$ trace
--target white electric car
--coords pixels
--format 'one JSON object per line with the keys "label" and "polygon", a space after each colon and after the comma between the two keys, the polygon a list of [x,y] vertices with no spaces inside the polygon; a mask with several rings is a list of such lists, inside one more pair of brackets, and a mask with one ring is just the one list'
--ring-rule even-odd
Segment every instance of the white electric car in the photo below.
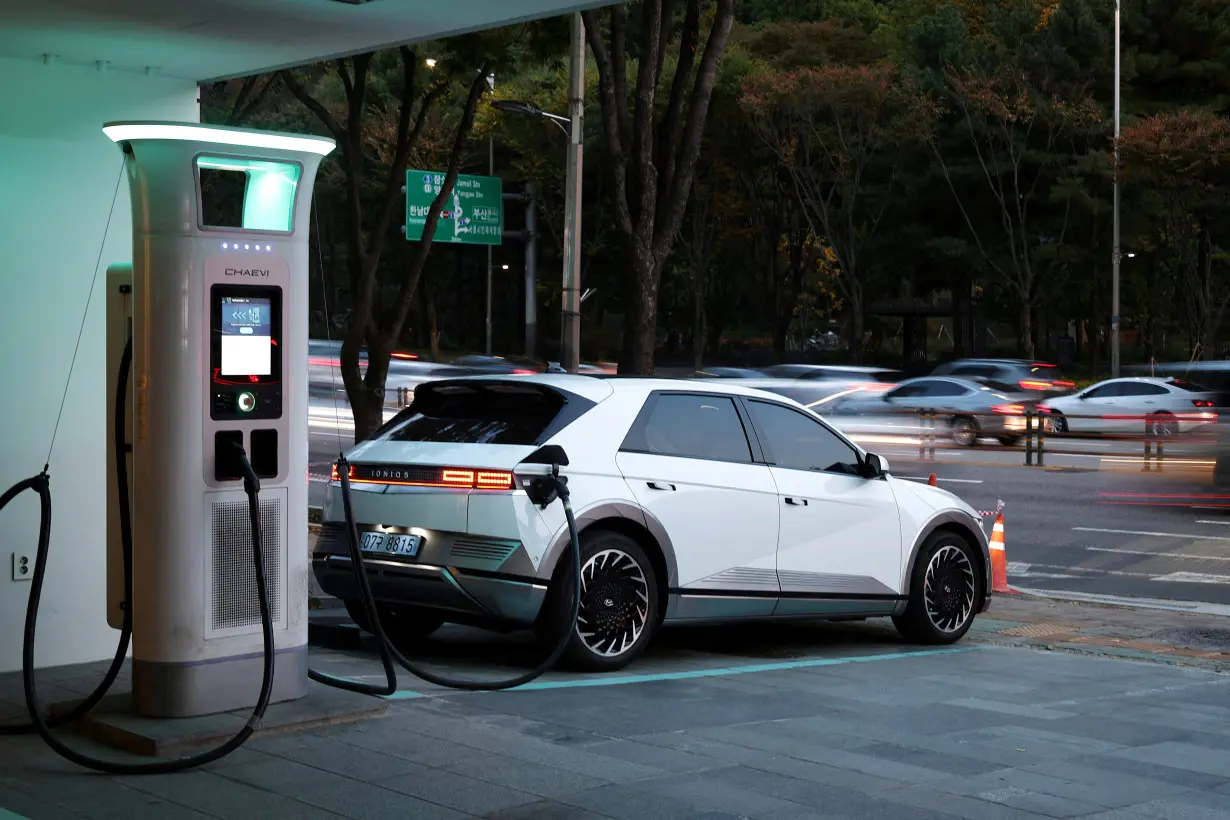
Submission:
{"label": "white electric car", "polygon": [[[504,630],[533,628],[546,640],[559,640],[572,600],[570,544],[565,514],[558,500],[541,509],[527,496],[528,458],[545,444],[561,445],[571,462],[564,469],[580,532],[583,594],[579,620],[568,654],[574,666],[596,671],[619,669],[638,655],[661,625],[757,619],[860,619],[890,616],[905,638],[939,645],[959,640],[991,599],[988,543],[977,512],[948,491],[892,477],[882,459],[866,453],[797,402],[727,380],[720,383],[563,375],[510,377],[472,377],[424,383],[409,406],[349,453],[353,508],[371,586],[386,631],[395,641],[420,638],[447,621]],[[322,590],[344,600],[359,626],[367,628],[348,556],[340,482],[333,476],[312,563]]]}
{"label": "white electric car", "polygon": [[1142,434],[1160,437],[1169,437],[1218,421],[1217,395],[1206,388],[1182,379],[1167,377],[1129,377],[1103,381],[1075,394],[1047,400],[1042,409],[1048,412],[1051,428],[1058,432],[1109,434]]}

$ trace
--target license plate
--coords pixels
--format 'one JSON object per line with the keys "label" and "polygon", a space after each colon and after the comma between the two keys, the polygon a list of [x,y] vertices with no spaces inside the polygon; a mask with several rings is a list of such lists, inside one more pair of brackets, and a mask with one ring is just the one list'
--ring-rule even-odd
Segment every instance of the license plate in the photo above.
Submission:
{"label": "license plate", "polygon": [[370,552],[409,556],[415,556],[418,552],[421,542],[421,536],[402,533],[364,532],[361,536],[361,549],[365,552]]}

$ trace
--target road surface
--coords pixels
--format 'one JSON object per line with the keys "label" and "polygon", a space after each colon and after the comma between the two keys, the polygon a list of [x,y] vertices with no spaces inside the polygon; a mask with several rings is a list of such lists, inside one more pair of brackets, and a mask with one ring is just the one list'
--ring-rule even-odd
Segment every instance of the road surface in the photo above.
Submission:
{"label": "road surface", "polygon": [[[1160,474],[1152,460],[1146,473],[1139,443],[1082,441],[1065,443],[1065,449],[1084,451],[1074,455],[1046,455],[1044,467],[1024,467],[1024,448],[993,444],[967,449],[936,449],[935,461],[919,461],[917,437],[856,436],[867,449],[885,456],[896,476],[924,482],[933,471],[941,485],[981,510],[994,510],[1001,499],[1005,504],[1006,547],[1011,585],[1032,589],[1230,604],[1230,494],[1219,494],[1210,486],[1211,460],[1196,446],[1170,445]],[[314,403],[311,419],[309,504],[321,505],[331,463],[352,442],[353,426],[347,408],[340,407],[336,419],[330,407]],[[1204,495],[1197,509],[1182,499]]]}

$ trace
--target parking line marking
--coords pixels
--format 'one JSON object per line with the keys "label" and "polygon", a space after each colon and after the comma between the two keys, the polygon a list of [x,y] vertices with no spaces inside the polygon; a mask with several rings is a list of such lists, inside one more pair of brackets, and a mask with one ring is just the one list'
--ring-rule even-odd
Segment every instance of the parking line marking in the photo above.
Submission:
{"label": "parking line marking", "polygon": [[1198,560],[1230,561],[1230,556],[1198,555],[1193,555],[1178,553],[1145,551],[1115,548],[1091,547],[1084,547],[1085,550],[1090,551],[1117,554]]}
{"label": "parking line marking", "polygon": [[[673,672],[550,681],[535,681],[507,691],[536,691],[569,688],[579,688],[680,680],[687,680],[774,671],[782,671],[849,664],[906,659],[910,658],[981,651],[982,646],[972,646],[835,658],[828,658]],[[390,700],[414,699],[432,696],[436,694],[407,691],[399,691],[383,697]]]}
{"label": "parking line marking", "polygon": [[1154,581],[1180,583],[1194,583],[1224,585],[1230,584],[1230,576],[1224,576],[1185,572],[1175,572],[1164,575],[1154,577],[1149,580]]}
{"label": "parking line marking", "polygon": [[1105,528],[1073,527],[1071,531],[1144,536],[1181,538],[1195,540],[1230,541],[1230,537],[1192,534],[1112,529]]}

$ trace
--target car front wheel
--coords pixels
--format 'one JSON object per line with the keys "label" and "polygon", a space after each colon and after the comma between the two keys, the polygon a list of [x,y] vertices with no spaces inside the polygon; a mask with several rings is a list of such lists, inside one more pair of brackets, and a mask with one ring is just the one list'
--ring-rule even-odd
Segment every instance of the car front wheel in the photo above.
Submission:
{"label": "car front wheel", "polygon": [[[624,667],[644,650],[657,626],[659,607],[657,584],[652,564],[639,544],[625,535],[605,530],[589,530],[581,534],[581,604],[576,625],[565,658],[569,666],[582,670],[594,672],[613,671]],[[574,584],[572,556],[566,551],[560,558],[563,568],[555,577],[537,630],[544,641],[555,644],[571,611]]]}
{"label": "car front wheel", "polygon": [[929,537],[918,554],[911,576],[907,608],[902,615],[893,617],[894,624],[903,637],[911,641],[929,644],[951,644],[961,639],[972,625],[981,594],[982,580],[974,550],[966,539],[951,531],[940,531]]}

